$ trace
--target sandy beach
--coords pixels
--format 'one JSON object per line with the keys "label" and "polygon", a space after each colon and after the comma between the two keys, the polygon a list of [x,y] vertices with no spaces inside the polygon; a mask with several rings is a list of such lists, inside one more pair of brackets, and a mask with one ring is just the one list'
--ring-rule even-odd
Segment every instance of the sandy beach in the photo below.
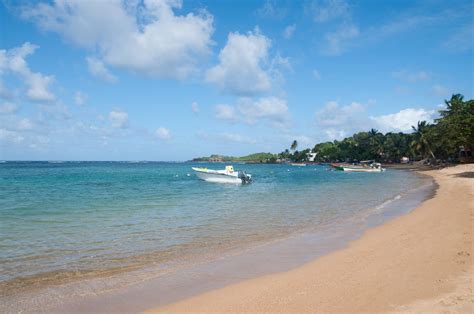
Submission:
{"label": "sandy beach", "polygon": [[433,177],[439,186],[436,195],[411,212],[365,232],[361,238],[350,243],[348,247],[325,256],[290,271],[263,276],[202,294],[164,307],[150,309],[148,312],[337,312],[393,311],[412,312],[473,312],[474,301],[473,292],[473,258],[474,165],[460,165],[455,167],[422,172]]}

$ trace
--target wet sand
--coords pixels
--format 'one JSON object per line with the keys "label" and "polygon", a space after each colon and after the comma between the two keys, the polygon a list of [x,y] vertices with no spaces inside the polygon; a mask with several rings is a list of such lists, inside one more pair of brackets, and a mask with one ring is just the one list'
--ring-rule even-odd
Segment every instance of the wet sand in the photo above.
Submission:
{"label": "wet sand", "polygon": [[317,311],[330,312],[395,311],[426,312],[473,312],[474,301],[473,292],[473,269],[474,165],[461,165],[454,167],[423,172],[433,177],[439,185],[436,195],[408,214],[366,231],[360,239],[354,241],[346,248],[327,255],[293,270],[255,278],[195,296],[163,307],[153,308],[148,312],[313,312]]}

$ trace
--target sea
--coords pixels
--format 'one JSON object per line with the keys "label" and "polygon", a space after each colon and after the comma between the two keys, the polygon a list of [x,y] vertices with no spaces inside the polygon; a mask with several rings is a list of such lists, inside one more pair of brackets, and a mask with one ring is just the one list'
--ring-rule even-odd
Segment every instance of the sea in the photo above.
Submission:
{"label": "sea", "polygon": [[[163,291],[169,291],[172,284],[180,281],[184,295],[175,292],[167,296],[164,292],[162,304],[201,291],[188,288],[194,284],[189,277],[195,276],[195,283],[200,282],[199,271],[209,279],[209,264],[218,269],[222,285],[268,272],[285,270],[345,245],[368,228],[410,211],[431,194],[435,186],[430,178],[407,171],[390,169],[381,173],[347,173],[333,170],[327,165],[309,165],[301,167],[284,164],[233,164],[234,168],[252,174],[254,182],[246,185],[210,183],[201,180],[191,171],[194,166],[223,169],[225,164],[162,162],[0,162],[0,312],[44,309],[53,303],[61,309],[61,304],[92,296],[99,300],[101,296],[152,280],[156,290],[161,281]],[[223,280],[226,274],[236,273],[235,262],[244,258],[248,266],[239,271],[242,277]],[[93,311],[101,308],[82,308],[76,304],[76,309]],[[212,289],[214,285],[208,285],[201,290]]]}

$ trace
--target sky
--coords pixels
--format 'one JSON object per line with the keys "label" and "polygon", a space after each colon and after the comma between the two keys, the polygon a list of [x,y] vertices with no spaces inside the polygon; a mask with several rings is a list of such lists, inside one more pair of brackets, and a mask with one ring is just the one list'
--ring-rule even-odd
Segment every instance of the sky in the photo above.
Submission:
{"label": "sky", "polygon": [[128,1],[95,0],[18,1],[4,0],[0,5],[0,160],[136,160],[181,161],[212,154],[241,155],[258,152],[282,152],[296,138],[300,148],[313,147],[316,143],[343,138],[373,128],[383,132],[408,132],[420,120],[433,121],[445,100],[460,92],[467,99],[473,99],[473,66],[474,18],[472,1],[405,1],[291,0],[241,1],[132,0]]}

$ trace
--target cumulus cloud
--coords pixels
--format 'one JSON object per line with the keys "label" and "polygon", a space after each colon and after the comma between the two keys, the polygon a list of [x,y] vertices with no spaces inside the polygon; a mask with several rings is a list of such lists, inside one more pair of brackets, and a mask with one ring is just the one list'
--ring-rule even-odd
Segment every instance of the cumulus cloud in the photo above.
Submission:
{"label": "cumulus cloud", "polygon": [[168,140],[171,138],[171,134],[170,130],[164,127],[160,127],[156,129],[155,134],[156,137],[161,140]]}
{"label": "cumulus cloud", "polygon": [[370,130],[372,127],[383,132],[411,132],[411,126],[416,125],[418,121],[424,121],[432,122],[435,116],[435,111],[421,108],[407,108],[395,113],[377,116],[369,116],[367,110],[368,106],[360,103],[354,102],[348,105],[340,105],[335,101],[328,101],[323,108],[316,113],[316,123],[329,140],[342,139],[357,132]]}
{"label": "cumulus cloud", "polygon": [[223,90],[240,95],[250,95],[271,90],[271,77],[268,67],[269,62],[268,58],[271,41],[257,30],[246,34],[234,33],[229,33],[226,45],[219,53],[219,64],[213,67],[206,72],[206,81],[217,85]]}
{"label": "cumulus cloud", "polygon": [[[49,86],[54,80],[54,76],[43,75],[38,72],[33,72],[29,67],[26,59],[29,55],[33,54],[38,47],[26,41],[22,46],[8,50],[0,50],[0,76],[9,73],[17,76],[21,78],[26,86],[26,95],[29,100],[37,102],[48,102],[55,99],[55,95],[49,90]],[[2,90],[5,89],[2,85]]]}
{"label": "cumulus cloud", "polygon": [[327,33],[325,36],[325,44],[323,48],[323,53],[330,55],[339,55],[343,53],[347,48],[351,41],[358,37],[360,33],[358,27],[352,24],[343,24],[340,28],[335,31]]}
{"label": "cumulus cloud", "polygon": [[286,39],[290,39],[293,35],[296,29],[296,25],[294,24],[290,25],[289,25],[284,29],[283,33],[283,37]]}
{"label": "cumulus cloud", "polygon": [[371,120],[374,121],[379,129],[384,132],[392,131],[403,132],[411,132],[412,126],[416,125],[420,121],[426,121],[431,122],[434,120],[435,112],[434,110],[428,110],[421,108],[407,108],[393,114],[382,115],[377,117],[370,117]]}
{"label": "cumulus cloud", "polygon": [[316,112],[316,125],[320,127],[321,131],[325,134],[326,138],[331,140],[344,138],[358,131],[370,129],[370,121],[366,114],[367,106],[357,102],[353,102],[348,105],[341,105],[336,101],[329,101],[320,110]]}
{"label": "cumulus cloud", "polygon": [[339,105],[338,101],[328,101],[325,105],[321,110],[316,113],[316,120],[319,125],[324,126],[341,126],[347,124],[351,124],[353,118],[358,116],[366,111],[366,106],[356,102],[352,102],[351,104],[344,106]]}
{"label": "cumulus cloud", "polygon": [[106,82],[113,83],[117,81],[117,77],[111,74],[102,61],[96,58],[91,57],[87,57],[86,59],[88,67],[89,72],[94,76]]}
{"label": "cumulus cloud", "polygon": [[216,106],[216,118],[230,122],[235,123],[237,122],[249,124],[254,124],[262,120],[270,122],[272,126],[283,126],[288,122],[289,118],[288,106],[285,100],[275,97],[263,97],[256,100],[255,99],[244,97],[246,98],[240,98],[235,106],[223,104]]}
{"label": "cumulus cloud", "polygon": [[401,70],[392,73],[393,77],[397,78],[397,79],[412,83],[429,80],[430,76],[427,72],[423,71],[415,71]]}
{"label": "cumulus cloud", "polygon": [[110,112],[108,117],[109,119],[110,124],[112,128],[116,128],[123,129],[128,127],[128,113],[120,110],[114,110]]}
{"label": "cumulus cloud", "polygon": [[350,15],[350,9],[349,5],[346,1],[342,0],[312,0],[307,7],[307,9],[312,16],[314,21],[318,23],[322,23],[337,19],[346,18]]}
{"label": "cumulus cloud", "polygon": [[24,6],[21,14],[23,18],[35,22],[41,29],[58,33],[68,41],[98,53],[97,59],[108,65],[138,73],[159,77],[182,79],[195,72],[200,59],[208,54],[212,43],[211,36],[213,32],[213,17],[203,9],[196,14],[176,15],[174,10],[182,8],[182,0],[151,0],[127,2],[121,1],[92,1],[70,0],[68,1],[56,1],[51,4],[45,3]]}

